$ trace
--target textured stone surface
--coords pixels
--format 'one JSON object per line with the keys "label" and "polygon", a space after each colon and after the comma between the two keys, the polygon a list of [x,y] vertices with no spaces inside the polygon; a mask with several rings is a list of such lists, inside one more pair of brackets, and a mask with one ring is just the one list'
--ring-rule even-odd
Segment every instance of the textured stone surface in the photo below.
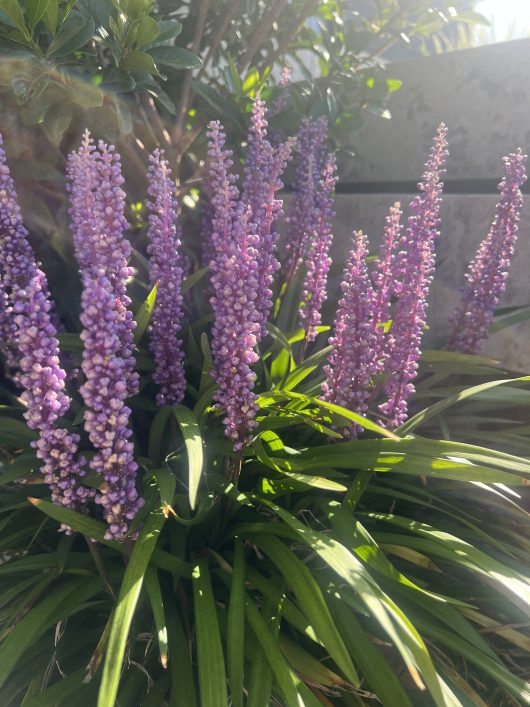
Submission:
{"label": "textured stone surface", "polygon": [[448,166],[448,179],[490,179],[501,175],[501,157],[519,146],[530,151],[530,99],[528,67],[530,63],[530,39],[526,39],[397,63],[388,68],[388,76],[403,80],[403,86],[390,101],[391,121],[367,114],[365,126],[353,138],[357,157],[341,164],[342,181],[363,182],[417,180],[437,125],[443,121],[448,125],[451,157]]}
{"label": "textured stone surface", "polygon": [[[458,288],[463,284],[465,271],[479,244],[486,234],[493,216],[497,199],[496,195],[445,195],[442,207],[442,230],[437,249],[437,270],[430,300],[428,341],[444,337],[448,332],[448,318],[459,298]],[[406,216],[412,195],[338,195],[336,207],[335,239],[332,256],[335,263],[344,263],[349,249],[352,229],[362,229],[368,235],[372,253],[376,250],[382,238],[385,216],[390,205],[399,200],[403,204]],[[530,305],[530,197],[527,196],[520,225],[519,238],[507,288],[500,307]],[[495,333],[487,343],[483,352],[502,361],[504,366],[520,371],[530,371],[530,320]]]}

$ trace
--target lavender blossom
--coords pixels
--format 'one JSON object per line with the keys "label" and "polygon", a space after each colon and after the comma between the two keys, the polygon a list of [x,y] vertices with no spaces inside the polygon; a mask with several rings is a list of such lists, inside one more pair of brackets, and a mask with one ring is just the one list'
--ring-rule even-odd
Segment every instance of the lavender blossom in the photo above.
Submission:
{"label": "lavender blossom", "polygon": [[219,408],[225,411],[224,423],[226,436],[232,440],[235,452],[239,450],[250,440],[250,431],[256,427],[257,395],[253,392],[255,376],[250,367],[258,358],[254,349],[260,333],[260,325],[257,304],[259,285],[259,235],[252,232],[250,208],[237,199],[239,195],[235,182],[237,178],[229,172],[232,164],[230,151],[224,149],[225,137],[218,121],[209,124],[209,157],[212,194],[213,219],[212,241],[215,251],[211,264],[213,295],[210,301],[214,314],[214,323],[212,329],[212,353],[214,364],[213,375],[217,384],[214,400]]}
{"label": "lavender blossom", "polygon": [[96,149],[87,133],[78,152],[69,157],[69,168],[72,221],[76,254],[80,267],[83,288],[81,322],[83,326],[81,337],[84,342],[82,366],[86,381],[80,390],[87,408],[85,415],[85,428],[97,452],[91,461],[91,468],[102,475],[104,479],[95,500],[103,506],[108,528],[105,538],[123,540],[127,536],[129,524],[143,504],[135,488],[137,465],[134,459],[129,422],[131,411],[124,401],[138,390],[138,376],[134,369],[134,322],[129,307],[130,301],[126,294],[126,284],[131,272],[128,263],[130,246],[122,234],[127,224],[124,215],[125,194],[121,188],[123,182],[119,155],[100,141]]}
{"label": "lavender blossom", "polygon": [[155,150],[151,156],[148,177],[149,182],[148,193],[151,198],[147,203],[147,207],[150,212],[148,234],[149,244],[147,250],[150,257],[150,276],[152,285],[158,284],[156,300],[149,330],[150,338],[150,347],[156,363],[156,370],[152,378],[161,387],[156,399],[159,406],[181,404],[186,386],[183,367],[184,353],[179,335],[182,319],[182,296],[181,292],[183,273],[180,263],[181,232],[177,220],[179,209],[176,197],[176,190],[167,161],[163,157],[163,151]]}
{"label": "lavender blossom", "polygon": [[460,303],[450,319],[453,328],[447,347],[451,350],[472,354],[479,352],[482,343],[487,336],[498,303],[505,290],[511,261],[517,239],[518,223],[523,200],[520,188],[526,179],[525,167],[526,157],[520,150],[504,158],[506,174],[499,185],[500,199],[496,209],[495,217],[487,236],[481,244],[466,274],[467,283],[462,289],[462,297]]}
{"label": "lavender blossom", "polygon": [[314,232],[311,234],[306,261],[307,270],[304,285],[302,304],[300,312],[301,323],[305,330],[305,337],[308,342],[314,341],[317,335],[317,328],[321,322],[321,308],[327,297],[327,278],[331,262],[329,253],[333,238],[332,231],[332,221],[335,215],[333,208],[333,195],[337,179],[336,172],[336,162],[334,154],[329,154],[324,167],[322,178],[319,185],[319,190],[315,197]]}
{"label": "lavender blossom", "polygon": [[[355,232],[353,238],[352,247],[343,276],[341,287],[342,293],[334,323],[333,334],[328,341],[333,348],[324,370],[326,379],[322,386],[323,399],[363,415],[367,411],[372,377],[378,371],[374,354],[377,348],[377,333],[373,325],[376,297],[370,279],[366,262],[366,257],[368,252],[366,236],[360,232]],[[346,436],[356,436],[361,427],[355,423],[341,431]]]}
{"label": "lavender blossom", "polygon": [[315,199],[322,173],[325,160],[325,143],[327,135],[327,124],[324,118],[316,120],[304,119],[300,128],[297,141],[298,153],[298,161],[294,183],[294,191],[289,215],[287,219],[288,227],[286,280],[289,282],[300,266],[310,238],[310,234],[314,233]]}
{"label": "lavender blossom", "polygon": [[444,164],[447,156],[446,128],[442,123],[438,130],[423,177],[423,182],[419,184],[420,194],[410,203],[415,214],[408,219],[408,226],[401,240],[401,248],[396,260],[396,273],[400,279],[399,290],[391,331],[392,343],[386,366],[389,376],[383,388],[388,399],[378,407],[386,418],[388,426],[395,427],[407,420],[408,400],[415,390],[412,380],[416,377],[422,336],[426,321],[427,298],[434,271],[434,243],[439,233],[440,220],[439,215],[443,185]]}
{"label": "lavender blossom", "polygon": [[258,319],[261,329],[261,336],[267,335],[266,326],[272,305],[272,286],[276,272],[281,268],[276,255],[276,249],[279,235],[272,226],[283,214],[282,201],[275,198],[275,193],[283,187],[281,176],[290,158],[294,141],[288,140],[274,149],[267,139],[267,128],[265,103],[258,98],[254,103],[248,140],[248,150],[244,176],[242,200],[250,206],[253,226],[260,238],[259,259],[259,282],[257,300]]}
{"label": "lavender blossom", "polygon": [[8,329],[16,349],[20,371],[15,380],[23,389],[21,397],[27,407],[24,416],[30,428],[38,431],[38,439],[32,443],[39,458],[44,462],[42,470],[54,503],[78,510],[91,494],[91,490],[81,485],[79,480],[86,474],[82,468],[84,461],[81,457],[76,459],[79,437],[57,426],[58,419],[67,413],[71,401],[65,391],[65,372],[61,367],[59,359],[59,346],[52,317],[52,307],[46,277],[35,260],[22,219],[13,182],[7,165],[4,151],[0,146],[0,266],[2,270],[4,328]]}
{"label": "lavender blossom", "polygon": [[281,76],[278,85],[280,89],[284,89],[281,92],[271,105],[270,111],[270,115],[274,116],[284,110],[289,105],[291,89],[292,68],[289,64],[285,64],[282,69]]}

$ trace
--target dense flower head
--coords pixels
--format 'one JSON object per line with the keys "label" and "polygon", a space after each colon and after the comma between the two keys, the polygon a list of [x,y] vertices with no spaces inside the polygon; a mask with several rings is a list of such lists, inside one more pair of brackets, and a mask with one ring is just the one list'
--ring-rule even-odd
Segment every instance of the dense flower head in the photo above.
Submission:
{"label": "dense flower head", "polygon": [[135,484],[138,466],[134,458],[134,449],[130,438],[132,433],[129,424],[131,411],[125,402],[128,395],[126,379],[133,361],[123,356],[122,327],[122,313],[119,301],[106,274],[92,272],[83,276],[83,285],[81,322],[83,326],[81,337],[84,344],[82,368],[86,380],[80,390],[87,408],[85,412],[85,428],[97,452],[91,459],[91,468],[105,479],[96,496],[96,502],[102,505],[105,519],[109,525],[105,538],[122,540],[127,536],[130,522],[144,503],[138,494]]}
{"label": "dense flower head", "polygon": [[300,317],[307,341],[311,342],[316,338],[317,328],[321,323],[321,309],[326,299],[327,293],[327,277],[332,262],[329,253],[333,241],[332,226],[332,221],[335,215],[333,208],[334,200],[333,196],[337,179],[336,172],[336,162],[334,154],[329,154],[323,169],[323,174],[319,184],[319,189],[315,197],[315,213],[312,228],[314,229],[310,236],[307,249],[306,266],[306,275],[304,280],[302,304],[300,312]]}
{"label": "dense flower head", "polygon": [[252,223],[252,213],[250,207],[240,200],[235,176],[229,172],[232,164],[230,151],[224,149],[225,136],[218,122],[212,122],[209,127],[209,151],[210,183],[212,187],[212,206],[214,210],[212,236],[214,256],[210,264],[213,295],[210,300],[214,315],[214,323],[212,329],[212,353],[214,364],[213,375],[218,385],[214,397],[217,406],[225,412],[224,423],[226,436],[232,439],[234,450],[238,450],[249,441],[251,430],[256,426],[257,397],[253,390],[255,378],[251,366],[258,358],[255,349],[261,330],[257,306],[259,286],[259,238]]}
{"label": "dense flower head", "polygon": [[86,379],[81,391],[86,407],[85,428],[97,452],[90,461],[91,469],[103,475],[104,481],[95,500],[103,506],[108,528],[106,537],[121,540],[127,536],[129,523],[143,503],[135,488],[137,465],[134,459],[129,422],[130,412],[124,401],[138,392],[138,375],[135,371],[134,346],[134,322],[126,289],[131,270],[128,264],[131,248],[124,235],[127,224],[124,214],[125,203],[120,158],[113,148],[100,141],[96,148],[87,132],[78,151],[70,155],[69,166],[71,205],[70,211],[76,256],[79,263],[83,289],[81,322],[83,326],[81,337],[84,342],[82,369]]}
{"label": "dense flower head", "polygon": [[66,374],[60,363],[57,334],[52,315],[52,306],[46,278],[35,259],[22,219],[13,182],[7,165],[4,151],[0,147],[0,262],[3,290],[3,310],[4,326],[14,338],[10,343],[16,352],[18,370],[15,381],[23,388],[21,397],[26,406],[24,416],[29,427],[38,432],[38,439],[32,444],[37,450],[37,456],[44,462],[42,470],[55,502],[70,508],[79,509],[82,503],[91,495],[91,491],[80,484],[80,480],[84,475],[82,458],[76,459],[79,437],[57,427],[58,420],[67,413],[71,401],[65,390]]}
{"label": "dense flower head", "polygon": [[[377,333],[373,325],[375,304],[376,300],[366,262],[368,251],[366,236],[360,232],[355,232],[352,247],[343,276],[341,286],[342,296],[339,303],[329,344],[333,347],[324,370],[326,379],[322,387],[323,399],[361,414],[367,412],[371,380],[377,369],[374,353],[377,345]],[[361,428],[354,424],[342,431],[345,436],[355,436]]]}
{"label": "dense flower head", "polygon": [[150,198],[147,202],[148,216],[148,248],[150,277],[152,286],[158,283],[156,299],[149,329],[150,347],[157,366],[153,378],[160,387],[157,397],[157,405],[176,405],[182,402],[186,386],[183,367],[184,353],[179,335],[182,324],[182,291],[183,270],[180,264],[181,232],[178,223],[178,215],[179,209],[176,197],[176,190],[167,161],[163,157],[163,151],[156,149],[150,157],[150,165],[148,173],[148,193]]}
{"label": "dense flower head", "polygon": [[258,97],[254,103],[249,132],[247,157],[245,166],[242,195],[242,199],[250,207],[252,227],[260,237],[259,260],[259,285],[256,305],[262,336],[266,335],[266,325],[272,305],[272,288],[274,277],[280,266],[276,253],[279,235],[274,228],[274,224],[283,214],[283,202],[275,197],[276,192],[283,187],[281,176],[291,156],[294,140],[288,140],[273,148],[267,137],[266,104]]}
{"label": "dense flower head", "polygon": [[525,165],[526,157],[520,150],[504,158],[505,175],[499,185],[500,197],[493,222],[487,235],[480,246],[466,273],[466,283],[462,289],[461,301],[450,319],[453,328],[448,343],[448,349],[470,354],[477,353],[488,333],[496,307],[505,290],[511,261],[514,251],[517,238],[519,217],[523,202],[520,188],[526,179]]}
{"label": "dense flower head", "polygon": [[302,122],[297,139],[297,148],[298,156],[290,210],[287,220],[288,225],[287,242],[286,248],[288,257],[287,266],[287,280],[289,281],[300,265],[305,254],[311,234],[314,233],[315,201],[326,157],[325,145],[327,137],[327,122],[323,117],[315,120],[306,118]]}
{"label": "dense flower head", "polygon": [[408,220],[408,224],[400,244],[401,248],[396,259],[397,289],[398,295],[391,330],[391,345],[385,367],[389,375],[384,388],[387,399],[379,408],[389,426],[396,427],[407,419],[408,399],[415,390],[412,380],[416,377],[422,337],[426,321],[427,298],[434,271],[434,244],[439,233],[440,217],[439,213],[443,188],[444,165],[447,155],[446,127],[442,124],[438,129],[425,170],[422,182],[418,185],[420,192],[410,205],[414,213]]}

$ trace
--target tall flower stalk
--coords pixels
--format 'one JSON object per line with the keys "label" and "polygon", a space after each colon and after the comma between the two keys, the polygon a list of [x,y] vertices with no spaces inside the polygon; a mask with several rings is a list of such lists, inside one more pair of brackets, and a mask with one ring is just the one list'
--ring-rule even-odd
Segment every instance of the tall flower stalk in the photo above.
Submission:
{"label": "tall flower stalk", "polygon": [[303,260],[311,236],[314,232],[315,200],[325,161],[325,144],[327,136],[327,123],[323,117],[316,120],[304,119],[300,128],[297,139],[297,148],[298,156],[295,177],[293,185],[293,195],[287,220],[288,228],[286,249],[287,251],[286,282],[288,286]]}
{"label": "tall flower stalk", "polygon": [[150,347],[157,366],[152,378],[159,386],[157,401],[159,406],[181,404],[186,386],[183,367],[184,353],[181,340],[179,336],[182,324],[182,289],[183,270],[180,264],[181,233],[178,223],[178,207],[175,184],[171,177],[171,172],[161,150],[155,150],[150,157],[150,166],[148,172],[148,193],[150,198],[147,203],[149,214],[148,247],[150,279],[153,286],[158,282],[157,295],[149,329]]}
{"label": "tall flower stalk", "polygon": [[59,427],[58,420],[68,412],[71,401],[65,390],[66,373],[59,363],[59,347],[52,315],[52,304],[45,275],[36,261],[24,227],[15,189],[6,160],[5,151],[0,146],[0,261],[3,291],[3,327],[12,338],[10,344],[16,352],[18,368],[15,381],[23,388],[21,398],[26,406],[24,416],[29,427],[38,432],[38,439],[31,444],[36,450],[37,457],[43,461],[42,472],[51,492],[53,502],[78,511],[91,494],[91,490],[82,485],[84,459],[77,456],[79,436]]}
{"label": "tall flower stalk", "polygon": [[84,343],[82,369],[86,380],[80,390],[86,406],[85,428],[96,451],[90,463],[92,469],[104,477],[95,501],[102,505],[107,526],[106,539],[124,540],[129,532],[129,524],[143,504],[135,485],[138,466],[134,458],[129,421],[131,411],[124,401],[138,390],[138,376],[134,369],[134,322],[129,307],[130,301],[126,294],[127,281],[131,274],[129,265],[130,247],[123,234],[127,224],[124,214],[125,199],[119,154],[102,142],[95,146],[87,132],[78,151],[69,156],[69,170],[71,201],[71,215],[75,246],[83,285],[81,322],[83,326],[81,337]]}
{"label": "tall flower stalk", "polygon": [[[377,333],[373,324],[376,298],[369,275],[366,259],[368,252],[366,235],[357,231],[353,237],[352,247],[343,276],[341,286],[342,296],[339,302],[332,334],[328,342],[333,348],[324,371],[326,379],[322,387],[323,399],[336,404],[363,415],[368,409],[368,402],[372,377],[377,371],[374,353],[377,349]],[[354,424],[343,429],[344,436],[355,436],[361,428]]]}
{"label": "tall flower stalk", "polygon": [[232,442],[235,451],[239,451],[250,439],[252,430],[256,427],[257,397],[254,391],[255,374],[250,367],[258,360],[255,348],[261,332],[261,318],[262,304],[259,298],[259,236],[253,227],[251,208],[239,200],[239,192],[235,184],[237,177],[230,172],[232,166],[231,151],[224,149],[225,136],[219,122],[212,122],[209,126],[208,136],[209,178],[212,189],[212,240],[214,256],[210,264],[213,295],[210,301],[214,315],[214,323],[212,329],[212,353],[214,365],[213,375],[217,384],[214,399],[217,405],[224,413],[225,434]]}
{"label": "tall flower stalk", "polygon": [[468,268],[460,302],[450,319],[453,328],[446,346],[451,350],[472,354],[478,353],[483,342],[487,337],[496,307],[505,290],[511,262],[517,239],[519,217],[523,202],[522,194],[520,189],[526,179],[525,165],[526,157],[520,149],[504,158],[505,175],[499,185],[500,197],[491,227]]}
{"label": "tall flower stalk", "polygon": [[321,309],[327,297],[327,281],[331,260],[329,254],[333,239],[332,228],[332,221],[335,215],[333,208],[334,201],[333,196],[337,179],[336,172],[336,162],[334,154],[329,154],[324,165],[323,174],[319,184],[319,189],[315,197],[313,224],[313,230],[308,241],[306,263],[306,275],[304,281],[302,303],[300,314],[301,324],[305,331],[305,342],[313,342],[317,335],[317,328],[321,323]]}
{"label": "tall flower stalk", "polygon": [[443,188],[444,165],[447,155],[446,127],[442,124],[438,129],[419,189],[420,193],[410,204],[415,214],[408,219],[408,226],[401,240],[401,249],[396,258],[396,273],[399,293],[391,329],[391,345],[386,364],[387,379],[384,388],[387,400],[378,407],[389,427],[397,427],[407,419],[408,399],[415,390],[412,382],[417,373],[421,342],[426,321],[427,298],[434,271],[434,244],[439,232],[440,218],[439,213]]}
{"label": "tall flower stalk", "polygon": [[283,201],[276,198],[276,194],[283,186],[281,176],[291,157],[294,140],[289,139],[274,148],[267,138],[266,104],[258,97],[254,103],[249,131],[247,157],[245,165],[242,195],[242,199],[250,208],[253,227],[260,238],[259,256],[258,317],[261,329],[261,337],[267,334],[266,326],[272,306],[272,288],[275,275],[280,268],[276,251],[279,236],[274,227],[275,222],[283,216]]}

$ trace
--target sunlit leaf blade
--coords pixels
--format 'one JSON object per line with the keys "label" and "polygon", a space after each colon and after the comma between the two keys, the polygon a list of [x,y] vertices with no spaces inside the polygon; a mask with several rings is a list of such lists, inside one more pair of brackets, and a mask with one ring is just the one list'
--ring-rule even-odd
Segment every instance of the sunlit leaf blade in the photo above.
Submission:
{"label": "sunlit leaf blade", "polygon": [[156,300],[158,284],[157,282],[153,287],[145,301],[141,305],[135,316],[136,326],[134,333],[134,343],[138,344],[147,328],[151,319]]}
{"label": "sunlit leaf blade", "polygon": [[181,430],[186,448],[188,457],[188,467],[189,471],[188,482],[189,499],[191,508],[195,509],[197,496],[203,469],[203,444],[199,426],[195,416],[192,411],[183,406],[174,406],[173,411]]}
{"label": "sunlit leaf blade", "polygon": [[198,667],[201,703],[210,707],[226,707],[228,700],[225,665],[220,633],[210,575],[206,559],[194,566],[193,575],[193,592],[194,602]]}
{"label": "sunlit leaf blade", "polygon": [[148,564],[158,539],[159,534],[165,519],[161,513],[151,513],[145,523],[136,542],[124,575],[113,620],[98,699],[97,707],[114,707],[117,693],[128,634],[136,608]]}
{"label": "sunlit leaf blade", "polygon": [[362,602],[395,644],[402,656],[412,677],[419,687],[424,687],[423,679],[438,707],[444,707],[444,702],[437,676],[426,646],[418,633],[404,614],[373,580],[359,560],[333,538],[309,528],[284,509],[264,499],[267,505],[327,564],[358,594]]}
{"label": "sunlit leaf blade", "polygon": [[168,660],[168,645],[167,628],[162,594],[156,570],[152,568],[148,568],[145,575],[145,584],[151,607],[155,624],[161,662],[163,668],[167,668]]}
{"label": "sunlit leaf blade", "polygon": [[260,535],[255,538],[255,542],[277,567],[290,585],[297,598],[298,602],[311,624],[319,640],[324,645],[335,662],[352,684],[359,685],[359,679],[350,656],[336,627],[317,582],[306,566],[287,547],[283,542],[272,536]]}

